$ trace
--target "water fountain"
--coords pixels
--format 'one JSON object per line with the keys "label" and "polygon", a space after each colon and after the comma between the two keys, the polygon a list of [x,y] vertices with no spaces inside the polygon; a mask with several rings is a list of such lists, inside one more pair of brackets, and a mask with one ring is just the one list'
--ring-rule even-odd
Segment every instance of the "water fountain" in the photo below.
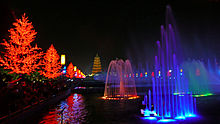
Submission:
{"label": "water fountain", "polygon": [[145,116],[154,117],[161,122],[174,121],[178,119],[184,119],[188,117],[194,117],[196,109],[195,108],[195,100],[192,95],[192,94],[188,89],[188,81],[187,83],[184,76],[184,72],[181,66],[182,61],[180,48],[178,42],[177,36],[177,31],[174,23],[169,21],[169,15],[171,11],[171,7],[167,6],[167,21],[165,26],[161,25],[161,41],[157,41],[158,53],[155,57],[155,69],[152,75],[152,94],[150,89],[148,93],[145,97],[143,104],[146,104],[146,109],[140,112]]}
{"label": "water fountain", "polygon": [[124,61],[120,59],[121,60],[112,60],[109,65],[107,74],[106,79],[104,96],[103,99],[115,100],[126,99],[133,99],[138,98],[134,79],[131,65],[129,60]]}
{"label": "water fountain", "polygon": [[193,93],[195,97],[201,96],[205,96],[213,94],[211,93],[210,82],[210,75],[203,62],[202,62],[198,60],[194,60],[192,61],[188,61],[183,63],[182,65],[184,72],[185,78],[189,83],[189,91]]}
{"label": "water fountain", "polygon": [[[213,61],[213,59],[208,59],[207,65],[206,65],[209,76],[209,86],[210,84],[212,85],[208,87],[211,88],[211,93],[207,94],[202,94],[206,96],[207,95],[219,94],[220,92],[219,90],[220,86],[220,66],[216,59],[216,57]],[[200,94],[199,96],[201,96]]]}

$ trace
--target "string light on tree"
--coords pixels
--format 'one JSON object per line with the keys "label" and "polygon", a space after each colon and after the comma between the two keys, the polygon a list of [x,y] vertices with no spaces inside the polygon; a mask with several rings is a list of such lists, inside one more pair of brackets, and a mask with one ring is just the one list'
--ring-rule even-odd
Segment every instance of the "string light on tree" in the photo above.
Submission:
{"label": "string light on tree", "polygon": [[71,78],[73,78],[75,73],[74,72],[74,67],[72,63],[72,61],[67,68],[67,70],[66,77]]}
{"label": "string light on tree", "polygon": [[45,54],[43,58],[45,59],[42,61],[43,65],[42,69],[44,70],[39,72],[41,73],[41,74],[50,79],[53,79],[61,75],[61,71],[60,73],[61,68],[61,64],[60,60],[59,62],[60,58],[56,50],[52,44]]}
{"label": "string light on tree", "polygon": [[13,24],[14,27],[9,30],[10,35],[8,41],[4,40],[4,43],[0,43],[5,47],[6,52],[4,52],[4,58],[0,57],[0,66],[3,66],[5,70],[6,69],[10,71],[9,73],[25,74],[29,74],[33,72],[37,69],[39,68],[40,63],[38,63],[38,61],[41,57],[43,53],[38,51],[42,49],[39,48],[37,47],[37,43],[34,48],[31,45],[31,41],[32,43],[35,39],[37,32],[35,31],[33,26],[31,22],[29,22],[28,17],[24,14],[21,19],[16,19],[16,23],[15,21]]}

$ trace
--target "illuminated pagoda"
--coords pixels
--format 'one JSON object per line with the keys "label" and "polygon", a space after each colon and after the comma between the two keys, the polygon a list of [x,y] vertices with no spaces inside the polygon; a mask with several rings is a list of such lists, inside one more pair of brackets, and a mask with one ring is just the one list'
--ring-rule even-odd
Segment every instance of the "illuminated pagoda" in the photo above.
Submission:
{"label": "illuminated pagoda", "polygon": [[101,66],[100,57],[98,56],[98,52],[94,58],[93,66],[92,71],[92,75],[97,74],[95,73],[101,72]]}

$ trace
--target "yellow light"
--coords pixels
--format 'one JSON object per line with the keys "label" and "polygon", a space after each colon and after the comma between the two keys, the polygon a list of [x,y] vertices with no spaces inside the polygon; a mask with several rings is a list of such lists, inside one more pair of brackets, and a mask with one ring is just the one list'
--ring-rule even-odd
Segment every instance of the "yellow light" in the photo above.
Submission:
{"label": "yellow light", "polygon": [[65,65],[65,55],[61,55],[61,65]]}
{"label": "yellow light", "polygon": [[74,67],[74,71],[77,71],[77,67],[75,65]]}
{"label": "yellow light", "polygon": [[183,72],[182,68],[180,71],[181,72]]}

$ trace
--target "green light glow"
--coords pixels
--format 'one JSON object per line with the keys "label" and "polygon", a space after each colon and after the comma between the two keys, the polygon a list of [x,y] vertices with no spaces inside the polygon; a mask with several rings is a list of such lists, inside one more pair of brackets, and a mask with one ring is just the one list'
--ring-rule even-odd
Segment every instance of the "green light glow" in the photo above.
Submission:
{"label": "green light glow", "polygon": [[189,90],[189,92],[193,93],[191,94],[202,95],[197,97],[205,96],[211,92],[212,92],[210,85],[209,78],[209,73],[206,68],[203,62],[195,60],[192,61],[188,61],[184,62],[182,66],[184,71],[184,76],[186,80],[184,80],[190,84],[188,84]]}
{"label": "green light glow", "polygon": [[[201,97],[215,95],[211,93],[207,93],[205,94],[197,94],[191,95],[194,97]],[[175,95],[184,96],[185,93],[179,93],[177,92],[172,94]],[[187,94],[188,94],[188,93],[187,92]]]}
{"label": "green light glow", "polygon": [[173,93],[173,95],[179,95],[181,93]]}
{"label": "green light glow", "polygon": [[193,95],[193,97],[201,97],[215,95],[211,93],[207,93],[205,94],[197,95]]}

